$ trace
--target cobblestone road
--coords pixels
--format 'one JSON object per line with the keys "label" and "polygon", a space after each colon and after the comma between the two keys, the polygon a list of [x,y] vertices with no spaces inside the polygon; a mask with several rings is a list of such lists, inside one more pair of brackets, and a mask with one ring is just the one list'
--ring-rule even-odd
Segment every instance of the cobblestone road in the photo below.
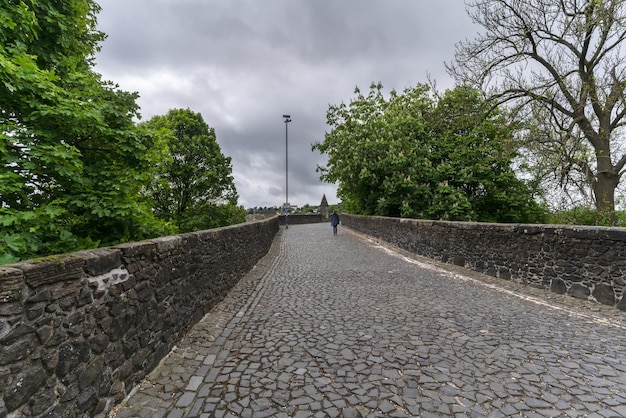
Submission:
{"label": "cobblestone road", "polygon": [[609,417],[626,416],[626,316],[619,311],[472,273],[395,252],[341,227],[336,237],[328,224],[296,225],[279,232],[271,251],[219,306],[207,315],[122,406],[111,415],[118,417],[447,417]]}

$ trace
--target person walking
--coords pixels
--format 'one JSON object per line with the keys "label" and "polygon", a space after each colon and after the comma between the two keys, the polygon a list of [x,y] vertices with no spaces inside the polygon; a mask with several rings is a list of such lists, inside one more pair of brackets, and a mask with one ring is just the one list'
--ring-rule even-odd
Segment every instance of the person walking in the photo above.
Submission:
{"label": "person walking", "polygon": [[338,226],[340,222],[339,215],[334,210],[330,217],[330,221],[333,228],[333,234],[336,235],[337,235],[337,226]]}

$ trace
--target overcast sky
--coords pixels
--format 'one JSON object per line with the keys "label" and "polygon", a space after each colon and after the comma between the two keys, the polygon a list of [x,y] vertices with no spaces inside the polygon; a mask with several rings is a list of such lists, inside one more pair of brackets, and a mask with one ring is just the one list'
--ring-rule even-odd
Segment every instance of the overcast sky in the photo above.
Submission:
{"label": "overcast sky", "polygon": [[330,203],[337,203],[336,186],[320,182],[316,167],[325,163],[326,157],[310,150],[313,142],[322,141],[327,130],[326,115],[329,105],[351,101],[356,86],[366,93],[371,83],[380,81],[387,92],[392,89],[400,90],[434,78],[440,91],[454,86],[445,71],[444,62],[452,61],[456,42],[473,37],[477,30],[468,17],[463,0],[96,0],[102,8],[98,18],[99,29],[109,35],[96,59],[96,71],[125,90],[139,92],[142,120],[167,113],[171,108],[187,108],[201,113],[208,124],[214,128],[223,153],[232,158],[233,173],[240,203],[247,208],[257,206],[280,206],[285,200],[285,126],[282,115],[289,114],[292,120],[288,127],[289,202],[296,205],[319,204],[324,193]]}

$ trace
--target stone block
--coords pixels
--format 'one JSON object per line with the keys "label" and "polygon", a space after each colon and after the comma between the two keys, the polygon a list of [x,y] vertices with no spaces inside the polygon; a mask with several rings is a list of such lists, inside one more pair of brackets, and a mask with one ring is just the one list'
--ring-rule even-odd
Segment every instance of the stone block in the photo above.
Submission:
{"label": "stone block", "polygon": [[40,304],[28,306],[26,309],[26,315],[28,320],[30,321],[34,321],[42,315],[45,311],[45,305],[41,303]]}
{"label": "stone block", "polygon": [[55,326],[54,332],[51,338],[45,343],[45,347],[50,348],[55,347],[65,342],[68,338],[67,333],[65,329],[60,323]]}
{"label": "stone block", "polygon": [[91,349],[93,353],[98,354],[103,353],[106,349],[109,342],[109,338],[106,334],[102,333],[98,333],[98,334],[94,336],[90,339]]}
{"label": "stone block", "polygon": [[69,294],[71,295],[65,296],[58,301],[59,308],[63,311],[68,312],[72,311],[75,306],[78,299],[78,296],[75,294]]}
{"label": "stone block", "polygon": [[91,412],[92,412],[92,416],[101,416],[101,415],[109,405],[109,401],[110,400],[106,399],[99,398],[96,404]]}
{"label": "stone block", "polygon": [[127,243],[116,246],[114,249],[120,250],[123,258],[134,260],[138,260],[148,258],[150,258],[155,255],[156,251],[155,244],[153,241],[140,241],[142,242]]}
{"label": "stone block", "polygon": [[45,345],[50,339],[53,335],[54,334],[54,330],[53,326],[45,325],[37,329],[37,334],[39,341],[40,345]]}
{"label": "stone block", "polygon": [[614,290],[612,286],[607,284],[602,283],[595,286],[592,294],[595,299],[600,303],[612,306],[616,305],[616,299]]}
{"label": "stone block", "polygon": [[598,232],[597,234],[599,238],[606,239],[611,241],[622,242],[626,242],[626,230],[623,228],[598,228]]}
{"label": "stone block", "polygon": [[119,380],[114,382],[110,390],[110,394],[113,396],[115,402],[118,403],[122,401],[126,395],[125,388],[125,383]]}
{"label": "stone block", "polygon": [[137,293],[137,299],[141,302],[146,302],[150,300],[150,299],[154,297],[154,293],[153,293],[152,289],[146,288],[138,292]]}
{"label": "stone block", "polygon": [[29,303],[48,302],[52,300],[52,297],[51,292],[49,288],[44,288],[34,292],[27,298],[26,302]]}
{"label": "stone block", "polygon": [[51,291],[51,301],[56,301],[64,299],[68,297],[73,297],[77,298],[79,294],[81,289],[81,285],[79,281],[71,281],[58,284],[53,287],[50,287]]}
{"label": "stone block", "polygon": [[77,406],[80,411],[84,411],[86,416],[92,416],[91,412],[98,404],[98,399],[96,391],[94,387],[88,387],[87,389],[81,390],[76,399]]}
{"label": "stone block", "polygon": [[545,229],[542,225],[519,225],[514,228],[514,231],[518,234],[532,236],[537,235],[541,235],[544,233]]}
{"label": "stone block", "polygon": [[560,229],[560,235],[578,240],[596,240],[598,237],[598,227],[576,226],[569,227]]}
{"label": "stone block", "polygon": [[47,380],[47,374],[42,368],[33,366],[22,373],[18,374],[13,380],[13,381],[4,391],[4,399],[8,411],[12,411],[18,408],[29,400],[40,388],[44,386]]}
{"label": "stone block", "polygon": [[24,312],[24,306],[22,303],[15,301],[17,302],[9,303],[0,303],[0,316],[7,316],[18,315]]}
{"label": "stone block", "polygon": [[55,350],[46,350],[42,352],[41,359],[42,364],[49,373],[53,373],[55,368],[58,363],[58,352]]}
{"label": "stone block", "polygon": [[174,236],[164,237],[151,240],[155,245],[158,254],[169,254],[176,253],[180,252],[180,247],[181,249],[183,243],[182,239],[180,235],[176,235]]}
{"label": "stone block", "polygon": [[124,336],[128,329],[128,325],[126,320],[125,315],[120,315],[113,318],[108,334],[109,334],[110,341],[118,341]]}
{"label": "stone block", "polygon": [[79,387],[82,391],[93,385],[100,375],[101,375],[103,366],[103,361],[102,357],[98,357],[86,365],[80,373],[78,379]]}
{"label": "stone block", "polygon": [[69,381],[65,380],[65,386],[59,390],[60,398],[60,402],[63,403],[70,404],[70,401],[73,401],[79,395],[80,391],[79,387],[77,382],[73,381]]}
{"label": "stone block", "polygon": [[122,285],[124,290],[127,291],[135,286],[137,282],[135,276],[130,275],[132,276],[128,276],[128,278],[124,277],[117,278],[125,281],[122,281]]}
{"label": "stone block", "polygon": [[31,287],[35,289],[45,285],[61,282],[73,281],[81,278],[85,275],[83,268],[85,262],[83,258],[73,254],[68,255],[54,256],[16,264],[23,272],[25,282]]}
{"label": "stone block", "polygon": [[22,291],[24,284],[24,275],[22,270],[9,267],[0,267],[0,303],[7,303],[19,301],[22,299]]}
{"label": "stone block", "polygon": [[121,347],[119,343],[113,344],[111,342],[105,351],[104,356],[105,362],[107,366],[113,368],[111,369],[116,369],[122,365],[125,360],[123,352]]}
{"label": "stone block", "polygon": [[35,334],[28,334],[10,345],[0,345],[0,366],[6,366],[28,358],[33,353],[34,353],[38,345]]}
{"label": "stone block", "polygon": [[61,378],[65,377],[69,373],[76,369],[78,365],[86,362],[89,358],[89,343],[86,341],[74,341],[76,342],[66,343],[61,345],[58,350],[59,354],[58,363],[55,370],[56,375]]}
{"label": "stone block", "polygon": [[1,345],[10,345],[22,337],[26,335],[33,334],[35,330],[32,326],[28,324],[19,323],[14,326],[8,334],[1,339],[0,340]]}
{"label": "stone block", "polygon": [[562,280],[558,278],[553,278],[551,281],[551,286],[550,284],[551,291],[556,293],[559,294],[565,294],[567,291],[566,283]]}
{"label": "stone block", "polygon": [[573,283],[571,287],[568,292],[568,295],[572,296],[579,299],[588,300],[589,297],[591,293],[589,288],[579,283]]}
{"label": "stone block", "polygon": [[77,306],[78,308],[91,304],[93,301],[92,293],[88,288],[84,287],[79,290],[79,295],[77,301]]}
{"label": "stone block", "polygon": [[45,411],[53,405],[56,399],[56,394],[54,388],[45,388],[39,391],[36,395],[31,398],[29,402],[30,409],[30,413],[34,416],[38,416],[42,415]]}
{"label": "stone block", "polygon": [[78,252],[85,260],[84,270],[91,276],[99,276],[107,273],[122,266],[121,251],[115,248],[103,248],[99,249]]}
{"label": "stone block", "polygon": [[131,360],[126,360],[116,371],[114,374],[115,379],[119,381],[124,381],[128,379],[132,374],[134,370],[133,364]]}

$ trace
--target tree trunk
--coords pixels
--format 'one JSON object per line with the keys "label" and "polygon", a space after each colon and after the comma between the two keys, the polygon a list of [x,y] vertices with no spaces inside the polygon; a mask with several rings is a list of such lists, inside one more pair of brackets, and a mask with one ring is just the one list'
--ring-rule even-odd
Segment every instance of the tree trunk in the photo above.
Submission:
{"label": "tree trunk", "polygon": [[615,190],[619,182],[619,175],[616,174],[612,171],[599,171],[596,177],[596,181],[593,186],[593,190],[596,201],[597,211],[600,219],[606,220],[609,225],[616,225],[615,204]]}
{"label": "tree trunk", "polygon": [[615,204],[615,191],[620,180],[620,176],[612,161],[610,143],[610,135],[603,136],[592,133],[587,129],[587,138],[594,147],[597,165],[597,173],[592,184],[593,191],[596,202],[597,215],[600,222],[604,225],[610,225],[612,226],[616,224]]}

